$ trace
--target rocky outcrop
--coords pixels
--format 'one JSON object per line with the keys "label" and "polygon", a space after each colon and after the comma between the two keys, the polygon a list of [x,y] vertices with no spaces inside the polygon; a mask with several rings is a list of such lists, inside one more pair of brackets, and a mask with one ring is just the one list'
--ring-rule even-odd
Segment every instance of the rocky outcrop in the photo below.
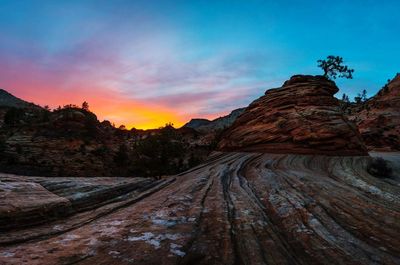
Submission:
{"label": "rocky outcrop", "polygon": [[342,155],[367,155],[366,151],[355,125],[344,117],[339,107],[338,100],[332,96],[338,91],[336,84],[321,76],[307,76],[297,75],[287,81],[279,88],[267,90],[265,95],[251,103],[244,112],[222,136],[218,146],[220,150],[229,151],[247,151],[283,153]]}
{"label": "rocky outcrop", "polygon": [[[35,226],[1,231],[0,236],[0,264],[132,264],[222,264],[226,265],[247,264],[400,264],[400,258],[400,189],[399,184],[400,154],[371,154],[382,156],[393,166],[395,179],[378,179],[369,175],[365,169],[370,157],[267,154],[237,153],[214,154],[208,162],[181,175],[165,178],[154,186],[126,192],[123,196],[114,196],[118,201],[107,200],[105,204],[91,209]],[[111,180],[69,179],[49,185],[54,179],[43,179],[7,178],[1,176],[1,183],[16,186],[25,181],[40,184],[43,188],[32,190],[45,201],[63,204],[66,199],[87,194],[82,187],[88,182],[100,189],[111,184]],[[22,208],[28,205],[30,191],[27,184],[19,187],[24,191],[25,202],[14,202]],[[122,181],[117,179],[114,185],[121,185]],[[66,185],[71,182],[80,184]]]}
{"label": "rocky outcrop", "polygon": [[348,109],[349,115],[349,119],[356,123],[363,139],[368,148],[372,150],[384,150],[388,151],[393,150],[400,150],[400,74],[397,74],[397,76],[382,88],[376,95],[365,102],[358,104],[354,104]]}

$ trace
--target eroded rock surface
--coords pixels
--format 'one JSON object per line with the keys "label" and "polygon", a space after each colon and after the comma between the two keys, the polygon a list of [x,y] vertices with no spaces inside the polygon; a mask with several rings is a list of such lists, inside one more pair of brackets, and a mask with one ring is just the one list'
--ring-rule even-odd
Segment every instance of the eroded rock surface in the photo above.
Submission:
{"label": "eroded rock surface", "polygon": [[0,174],[0,231],[6,231],[12,229],[27,227],[59,219],[81,212],[93,209],[97,209],[101,206],[114,202],[123,201],[134,195],[152,188],[161,183],[148,178],[62,178],[30,177],[5,174]]}
{"label": "eroded rock surface", "polygon": [[298,75],[285,82],[282,87],[265,91],[265,95],[251,103],[245,111],[223,135],[218,146],[220,150],[229,151],[247,151],[281,153],[318,154],[337,155],[366,155],[366,149],[354,124],[345,118],[340,110],[338,100],[333,96],[338,90],[337,86],[332,82],[321,76],[306,76]]}
{"label": "eroded rock surface", "polygon": [[[19,228],[0,233],[0,264],[221,264],[400,264],[400,189],[398,179],[400,166],[400,154],[372,154],[387,157],[394,169],[395,179],[378,179],[369,175],[365,169],[370,156],[331,156],[240,153],[220,153],[214,155],[209,162],[181,175],[163,179],[153,186],[114,202],[60,219],[31,227]],[[65,199],[74,195],[65,186],[56,193]],[[13,182],[22,181],[17,177],[13,177]],[[11,182],[2,177],[2,183]],[[36,183],[41,181],[29,180]]]}

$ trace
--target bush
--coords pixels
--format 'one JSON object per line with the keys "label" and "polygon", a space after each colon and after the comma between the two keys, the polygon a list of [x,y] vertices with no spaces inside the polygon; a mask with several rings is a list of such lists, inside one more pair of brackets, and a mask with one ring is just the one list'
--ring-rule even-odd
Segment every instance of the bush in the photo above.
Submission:
{"label": "bush", "polygon": [[4,117],[4,123],[7,125],[15,125],[19,124],[21,120],[24,117],[25,113],[23,109],[15,108],[10,108],[6,113]]}
{"label": "bush", "polygon": [[390,178],[392,173],[392,170],[388,164],[387,161],[380,157],[376,157],[378,158],[373,158],[369,163],[367,169],[368,173],[378,178]]}
{"label": "bush", "polygon": [[129,152],[128,148],[125,144],[121,144],[115,156],[114,157],[114,161],[118,166],[122,166],[126,165],[129,160]]}

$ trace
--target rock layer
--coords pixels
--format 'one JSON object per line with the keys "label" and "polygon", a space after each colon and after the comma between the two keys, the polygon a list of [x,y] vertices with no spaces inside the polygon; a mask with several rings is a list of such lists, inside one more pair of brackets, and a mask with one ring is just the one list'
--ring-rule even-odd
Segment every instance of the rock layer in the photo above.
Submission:
{"label": "rock layer", "polygon": [[346,119],[340,110],[338,100],[332,96],[339,90],[334,83],[321,76],[304,76],[298,75],[285,82],[282,87],[265,91],[265,95],[250,104],[245,111],[223,135],[218,146],[220,150],[229,151],[248,151],[282,153],[319,154],[334,155],[366,155],[366,149],[354,124]]}
{"label": "rock layer", "polygon": [[363,139],[368,148],[372,150],[384,150],[388,151],[393,150],[400,150],[400,74],[396,74],[398,75],[386,85],[373,97],[366,102],[354,106],[350,108],[350,119],[356,123]]}
{"label": "rock layer", "polygon": [[[395,180],[378,179],[369,175],[365,168],[371,158],[367,156],[346,157],[298,155],[239,153],[227,153],[214,155],[209,162],[181,175],[164,179],[157,186],[132,193],[115,202],[109,201],[106,205],[34,227],[10,230],[0,233],[0,264],[153,264],[222,264],[227,265],[248,264],[400,264],[400,188],[398,184],[400,154],[372,154],[386,157],[394,167]],[[70,195],[75,194],[63,185],[58,194],[65,198],[63,190]],[[13,177],[13,181],[20,181],[24,178]],[[9,183],[9,179],[1,178],[2,182]]]}

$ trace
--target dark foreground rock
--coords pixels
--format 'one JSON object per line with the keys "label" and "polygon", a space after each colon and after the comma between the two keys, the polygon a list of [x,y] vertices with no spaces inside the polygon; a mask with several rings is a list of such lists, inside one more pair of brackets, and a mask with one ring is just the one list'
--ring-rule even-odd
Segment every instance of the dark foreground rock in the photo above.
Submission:
{"label": "dark foreground rock", "polygon": [[[400,189],[399,185],[400,153],[372,154],[385,157],[393,168],[394,179],[378,179],[368,174],[366,169],[370,156],[330,156],[241,153],[219,153],[210,158],[209,162],[179,176],[169,177],[139,189],[125,190],[103,204],[93,198],[94,208],[86,208],[90,203],[76,204],[76,213],[37,225],[3,230],[0,234],[0,264],[224,264],[400,264]],[[15,213],[33,205],[57,205],[61,208],[72,204],[78,194],[85,194],[85,181],[91,187],[88,192],[110,184],[109,179],[102,180],[80,179],[81,184],[74,184],[71,190],[65,183],[59,185],[39,178],[26,181],[21,177],[1,176],[2,185],[20,186],[19,196],[15,194],[15,208],[9,207],[13,200],[1,204],[1,213],[11,210]],[[119,187],[126,180],[121,179],[116,181]],[[27,188],[33,182],[34,189]],[[138,183],[143,180],[131,181]]]}
{"label": "dark foreground rock", "polygon": [[343,155],[367,155],[366,149],[354,123],[347,121],[339,107],[339,101],[333,96],[338,90],[336,84],[321,76],[308,76],[298,75],[285,82],[282,87],[265,91],[265,95],[256,100],[247,107],[243,114],[236,119],[232,126],[228,128],[222,136],[218,146],[221,151],[240,151],[308,154]]}

